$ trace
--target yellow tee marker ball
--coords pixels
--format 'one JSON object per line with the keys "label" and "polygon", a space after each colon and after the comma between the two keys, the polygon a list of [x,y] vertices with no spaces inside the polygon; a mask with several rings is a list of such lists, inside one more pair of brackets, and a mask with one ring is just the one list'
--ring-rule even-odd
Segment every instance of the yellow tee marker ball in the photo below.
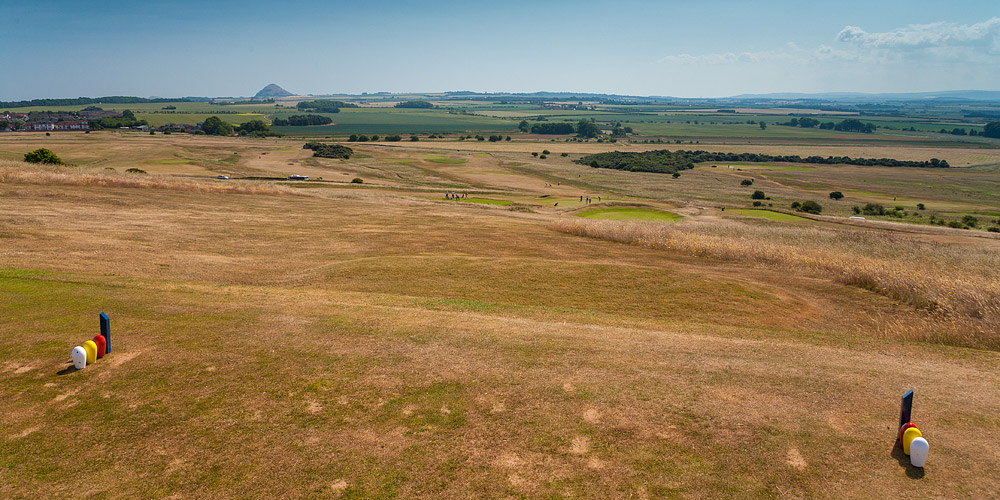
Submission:
{"label": "yellow tee marker ball", "polygon": [[97,344],[91,340],[87,340],[83,346],[86,352],[87,360],[88,365],[96,362],[97,358]]}
{"label": "yellow tee marker ball", "polygon": [[916,427],[911,427],[904,432],[903,439],[903,450],[906,455],[910,455],[910,447],[913,440],[923,435]]}

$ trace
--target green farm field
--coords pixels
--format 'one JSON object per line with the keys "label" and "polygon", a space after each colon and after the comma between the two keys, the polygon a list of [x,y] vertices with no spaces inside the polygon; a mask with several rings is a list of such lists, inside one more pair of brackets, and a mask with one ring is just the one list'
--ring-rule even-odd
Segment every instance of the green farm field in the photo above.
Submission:
{"label": "green farm field", "polygon": [[[522,133],[502,142],[445,139],[343,144],[355,151],[349,160],[316,158],[299,137],[242,138],[97,130],[92,133],[0,133],[0,399],[0,498],[70,496],[70,476],[96,498],[561,498],[990,497],[999,487],[1000,454],[992,444],[1000,411],[1000,238],[988,230],[1000,216],[1000,150],[957,142],[753,141],[724,137],[697,145],[705,150],[949,160],[953,169],[929,169],[769,163],[705,164],[671,175],[593,168],[573,161],[596,152],[680,147],[673,144],[566,142]],[[932,448],[927,467],[915,469],[894,446],[900,394],[916,389],[915,415]],[[359,108],[330,116],[402,127],[455,119],[445,112]],[[114,351],[81,371],[71,369],[70,349],[97,334],[97,313],[105,311],[111,317]],[[907,215],[850,220],[853,205],[903,205]],[[71,166],[41,166],[20,161],[25,152],[48,147]],[[953,221],[972,215],[980,222],[967,230],[929,224],[930,216]],[[822,205],[822,215],[798,217],[789,205],[810,199]],[[517,125],[517,120],[457,115],[473,123]],[[468,199],[443,200],[445,191],[468,194]],[[769,197],[753,209],[755,189]]]}

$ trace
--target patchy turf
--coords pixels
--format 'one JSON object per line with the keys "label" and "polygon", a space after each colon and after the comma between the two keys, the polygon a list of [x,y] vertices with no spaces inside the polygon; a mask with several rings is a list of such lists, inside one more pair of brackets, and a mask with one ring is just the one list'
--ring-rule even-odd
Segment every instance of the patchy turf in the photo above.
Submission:
{"label": "patchy turf", "polygon": [[[921,291],[937,269],[958,268],[985,300],[969,302],[969,314],[988,311],[998,258],[989,238],[965,236],[973,231],[884,237],[875,229],[840,228],[833,224],[766,224],[749,220],[720,221],[708,200],[748,198],[734,173],[698,168],[675,180],[618,171],[599,177],[559,156],[514,170],[509,164],[525,161],[519,145],[487,145],[493,158],[473,157],[461,169],[419,160],[399,164],[386,157],[422,158],[427,151],[356,145],[371,158],[310,162],[291,140],[191,137],[93,135],[0,137],[11,152],[47,143],[68,157],[100,163],[63,170],[15,165],[0,180],[0,318],[0,498],[69,497],[82,484],[85,496],[115,498],[666,498],[897,497],[991,497],[999,486],[1000,453],[992,443],[1000,431],[1000,380],[997,351],[951,346],[943,336],[908,337],[899,332],[938,328],[929,313],[865,282],[818,271],[814,261],[832,253],[852,260],[860,248],[879,258],[872,266]],[[226,167],[247,175],[282,177],[299,171],[344,183],[362,176],[364,189],[291,190],[270,182],[242,190],[242,184],[157,175],[98,175],[105,165],[124,166],[180,150],[206,163],[232,157]],[[927,469],[911,469],[892,446],[899,395],[917,389],[914,416],[933,447]],[[596,221],[568,216],[564,209],[615,210],[639,221],[677,197],[691,198],[678,225]],[[100,310],[112,316],[113,353],[82,371],[68,370],[70,349],[95,335]],[[425,198],[468,189],[473,203],[540,200],[532,212],[479,208]],[[605,226],[627,237],[577,236],[552,225],[559,221]],[[647,207],[577,205],[581,191],[624,202],[648,200]],[[774,180],[756,181],[770,196],[802,196]],[[512,172],[494,177],[463,175],[471,168]],[[921,261],[919,250],[934,253],[917,272],[900,264]],[[691,245],[696,236],[716,245]],[[782,260],[767,251],[781,246]]]}
{"label": "patchy turf", "polygon": [[629,221],[633,220],[644,221],[673,222],[682,219],[683,217],[674,213],[656,209],[636,207],[609,207],[605,208],[590,208],[576,214],[578,217],[614,220]]}
{"label": "patchy turf", "polygon": [[762,218],[775,221],[797,222],[810,221],[807,218],[766,209],[726,209],[723,215]]}

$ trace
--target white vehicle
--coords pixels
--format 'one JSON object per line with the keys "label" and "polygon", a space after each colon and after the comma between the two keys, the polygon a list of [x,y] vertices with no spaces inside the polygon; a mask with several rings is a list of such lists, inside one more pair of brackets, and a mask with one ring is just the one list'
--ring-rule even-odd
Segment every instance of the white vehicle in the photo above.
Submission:
{"label": "white vehicle", "polygon": [[848,218],[854,220],[866,220],[865,217],[856,216],[852,216]]}
{"label": "white vehicle", "polygon": [[230,179],[230,177],[226,175],[218,175],[215,179],[226,180]]}
{"label": "white vehicle", "polygon": [[310,178],[309,177],[304,175],[290,175],[289,177],[288,175],[288,180],[302,181],[306,181]]}

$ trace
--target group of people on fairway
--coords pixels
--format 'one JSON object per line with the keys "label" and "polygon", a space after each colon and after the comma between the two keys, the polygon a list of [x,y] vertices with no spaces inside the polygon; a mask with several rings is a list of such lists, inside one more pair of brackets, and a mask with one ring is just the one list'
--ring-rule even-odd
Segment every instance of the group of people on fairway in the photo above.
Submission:
{"label": "group of people on fairway", "polygon": [[466,198],[468,198],[468,194],[467,192],[463,193],[460,193],[447,191],[446,194],[446,199],[452,199],[456,200]]}

